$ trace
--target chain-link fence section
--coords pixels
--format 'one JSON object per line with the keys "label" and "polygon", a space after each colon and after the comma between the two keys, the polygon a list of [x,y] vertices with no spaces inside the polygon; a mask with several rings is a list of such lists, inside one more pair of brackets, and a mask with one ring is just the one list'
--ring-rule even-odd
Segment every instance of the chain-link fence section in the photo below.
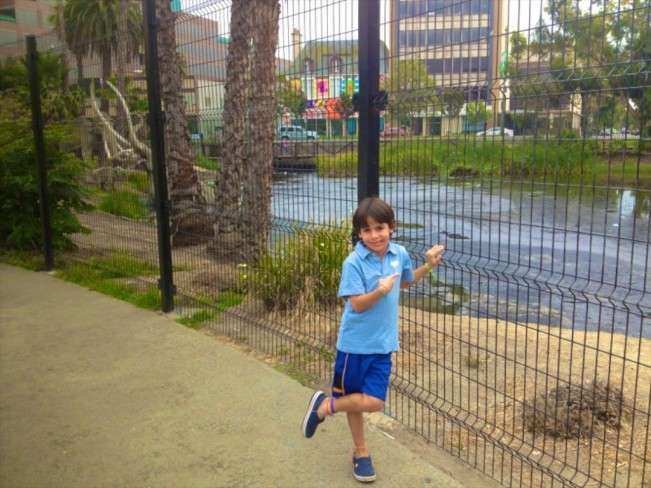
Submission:
{"label": "chain-link fence section", "polygon": [[67,137],[46,147],[65,148],[79,163],[84,203],[72,212],[87,231],[73,233],[65,271],[82,282],[157,306],[160,286],[187,326],[210,327],[287,362],[317,382],[329,378],[342,305],[336,296],[341,264],[351,248],[351,214],[361,196],[376,191],[396,209],[398,225],[393,238],[407,248],[417,264],[431,244],[446,244],[445,264],[402,298],[400,339],[386,412],[419,434],[507,486],[644,486],[651,481],[651,296],[649,289],[651,202],[651,82],[649,78],[651,6],[643,0],[610,1],[430,0],[275,2],[256,0],[204,2],[112,2],[108,12],[95,11],[85,2],[67,1],[55,12],[56,33],[38,38],[40,64],[54,63],[57,82],[42,74],[45,133],[61,126]]}

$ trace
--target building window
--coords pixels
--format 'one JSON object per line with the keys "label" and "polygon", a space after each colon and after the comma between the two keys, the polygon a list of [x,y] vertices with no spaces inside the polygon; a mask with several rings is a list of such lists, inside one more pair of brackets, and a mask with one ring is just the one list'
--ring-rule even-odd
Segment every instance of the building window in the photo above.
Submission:
{"label": "building window", "polygon": [[17,41],[17,35],[15,31],[10,31],[0,30],[0,45],[11,44],[15,44]]}
{"label": "building window", "polygon": [[466,57],[464,58],[432,59],[426,61],[429,74],[450,74],[473,73],[483,72],[488,70],[488,57]]}
{"label": "building window", "polygon": [[0,11],[0,21],[16,23],[16,16],[15,9],[13,8],[1,8]]}
{"label": "building window", "polygon": [[406,18],[424,15],[446,16],[476,14],[486,14],[490,13],[490,0],[402,0],[399,4],[399,14],[400,18]]}
{"label": "building window", "polygon": [[478,27],[476,28],[450,29],[433,29],[427,30],[401,31],[399,34],[399,44],[402,46],[413,47],[436,46],[441,46],[453,44],[477,42],[484,40],[488,40],[488,27]]}
{"label": "building window", "polygon": [[314,63],[314,61],[310,58],[305,58],[303,62],[303,72],[307,74],[309,74],[313,73],[315,68]]}
{"label": "building window", "polygon": [[338,56],[334,55],[336,56],[331,56],[329,62],[329,69],[330,73],[334,74],[338,74],[342,72],[342,59]]}

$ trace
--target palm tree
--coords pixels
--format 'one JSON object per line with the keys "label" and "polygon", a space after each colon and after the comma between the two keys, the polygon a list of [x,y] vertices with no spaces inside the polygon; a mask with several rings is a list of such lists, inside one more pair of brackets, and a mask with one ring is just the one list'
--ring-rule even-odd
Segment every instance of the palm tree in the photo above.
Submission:
{"label": "palm tree", "polygon": [[[118,44],[116,52],[116,60],[117,88],[120,93],[126,96],[126,83],[125,76],[126,66],[128,62],[128,13],[129,0],[119,0],[118,31]],[[119,109],[119,114],[117,118],[117,126],[119,131],[123,130],[126,125],[126,114],[123,110]],[[119,108],[122,105],[118,104]]]}
{"label": "palm tree", "polygon": [[54,26],[54,30],[58,38],[67,48],[74,57],[76,62],[77,72],[77,81],[83,80],[83,58],[88,50],[79,37],[79,31],[70,24],[70,19],[65,18],[65,4],[63,0],[59,0],[53,7],[53,11],[48,20]]}
{"label": "palm tree", "polygon": [[[77,59],[78,75],[78,81],[83,77],[83,57],[90,55],[96,55],[100,57],[102,66],[101,75],[103,79],[108,80],[112,73],[112,57],[116,55],[119,46],[126,48],[126,60],[132,58],[138,51],[138,46],[141,41],[143,28],[141,12],[136,4],[129,5],[125,12],[120,11],[120,0],[65,0],[64,4],[55,11],[55,18],[58,22],[58,34],[66,43]],[[98,155],[100,167],[108,164],[105,157],[103,136],[96,133],[93,139],[94,152]],[[101,110],[106,114],[109,109],[109,100],[103,97],[101,101]],[[125,19],[126,27],[122,29],[118,27],[118,18]],[[126,42],[117,40],[126,33]],[[100,184],[104,186],[106,182],[102,180]]]}
{"label": "palm tree", "polygon": [[185,102],[182,92],[183,74],[182,70],[183,62],[177,51],[175,25],[176,13],[172,12],[169,0],[156,0],[156,12],[159,25],[158,34],[158,57],[162,100],[165,111],[165,147],[169,193],[172,206],[170,213],[174,245],[185,245],[195,243],[210,232],[210,224],[203,216],[204,203],[202,197],[198,177],[194,167],[194,161],[185,109]]}
{"label": "palm tree", "polygon": [[[65,27],[72,30],[70,36],[79,44],[81,40],[85,41],[85,52],[82,47],[78,47],[79,51],[85,54],[99,55],[102,65],[102,78],[106,79],[110,78],[112,71],[112,57],[118,52],[120,34],[127,33],[126,48],[128,58],[135,56],[142,38],[142,19],[140,11],[137,5],[131,4],[127,7],[126,12],[120,13],[121,4],[120,0],[67,0],[64,9]],[[125,18],[127,27],[120,29],[119,24],[119,18]]]}
{"label": "palm tree", "polygon": [[278,24],[280,8],[279,1],[257,0],[254,9],[256,16],[256,22],[253,31],[253,54],[251,70],[255,75],[251,80],[252,87],[250,97],[250,133],[251,149],[249,155],[247,177],[243,187],[243,203],[242,222],[246,237],[244,253],[247,260],[254,261],[260,258],[266,249],[271,222],[271,186],[273,154],[274,125],[276,114],[276,92],[275,55],[278,39]]}
{"label": "palm tree", "polygon": [[243,258],[242,254],[244,238],[241,231],[241,190],[246,159],[246,147],[244,138],[246,126],[247,84],[247,76],[249,60],[253,0],[242,0],[231,3],[230,40],[228,50],[223,119],[223,139],[221,165],[221,170],[217,177],[215,202],[217,210],[215,218],[215,247],[223,258]]}

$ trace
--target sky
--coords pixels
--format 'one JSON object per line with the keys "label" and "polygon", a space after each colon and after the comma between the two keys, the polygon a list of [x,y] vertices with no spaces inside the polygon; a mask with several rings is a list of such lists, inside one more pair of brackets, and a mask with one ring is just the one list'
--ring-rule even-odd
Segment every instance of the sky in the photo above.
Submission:
{"label": "sky", "polygon": [[[317,39],[328,40],[357,38],[358,9],[361,2],[380,1],[380,10],[381,38],[390,49],[390,23],[389,0],[280,0],[281,8],[279,27],[279,38],[277,56],[286,59],[293,59],[291,31],[295,28],[301,29],[302,42]],[[526,36],[542,16],[545,17],[544,10],[548,0],[502,0],[508,9],[508,32],[521,31]],[[230,2],[226,0],[182,0],[183,11],[213,19],[219,23],[221,32],[228,34],[230,18]],[[455,0],[459,2],[478,0]],[[589,0],[579,0],[584,3]]]}

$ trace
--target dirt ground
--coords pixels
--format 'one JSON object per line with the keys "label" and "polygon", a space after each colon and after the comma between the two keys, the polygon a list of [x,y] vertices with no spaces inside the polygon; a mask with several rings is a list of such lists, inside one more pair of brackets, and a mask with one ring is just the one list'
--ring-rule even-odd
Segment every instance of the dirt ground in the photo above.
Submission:
{"label": "dirt ground", "polygon": [[[605,486],[651,486],[651,340],[602,332],[591,332],[473,317],[435,314],[408,307],[401,307],[401,351],[395,355],[391,394],[387,404],[387,412],[427,439],[501,481],[508,480],[528,486],[596,486],[601,478]],[[269,313],[256,300],[248,299],[239,306],[228,311],[222,332],[241,341],[264,346],[274,341],[259,339],[267,334],[286,339],[269,351],[314,378],[327,378],[340,314],[339,310],[296,309],[291,314]],[[567,439],[529,432],[524,421],[524,405],[562,385],[583,385],[597,379],[622,390],[625,403],[621,428],[604,428],[595,421],[593,437]],[[99,212],[81,215],[82,222],[94,232],[75,237],[81,255],[100,255],[120,251],[153,263],[157,263],[156,232],[152,223],[135,222]],[[175,282],[180,294],[192,297],[216,296],[221,290],[232,287],[237,275],[236,263],[216,263],[204,245],[174,249]]]}

